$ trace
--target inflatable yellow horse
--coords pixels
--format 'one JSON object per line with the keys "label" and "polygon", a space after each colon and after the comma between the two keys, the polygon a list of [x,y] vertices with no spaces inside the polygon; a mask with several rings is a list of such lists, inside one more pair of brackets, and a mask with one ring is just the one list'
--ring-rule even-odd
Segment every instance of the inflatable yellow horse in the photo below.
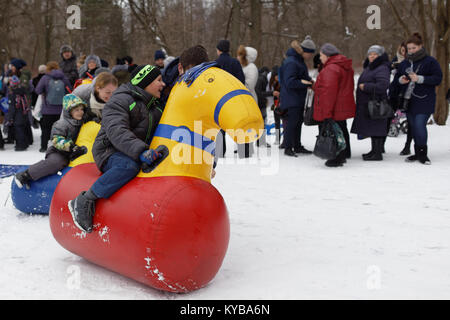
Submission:
{"label": "inflatable yellow horse", "polygon": [[100,174],[94,164],[77,165],[64,176],[55,191],[50,210],[51,229],[57,241],[68,250],[92,262],[155,288],[172,292],[187,292],[204,287],[214,278],[223,262],[229,242],[229,222],[227,209],[222,196],[210,183],[214,154],[214,140],[221,127],[236,141],[242,143],[256,140],[264,126],[260,110],[248,90],[233,76],[209,63],[192,68],[179,79],[172,91],[151,145],[154,149],[164,147],[166,156],[155,166],[143,172],[107,200],[101,199],[97,201],[93,234],[82,233],[73,223],[67,205],[68,201],[90,187]]}

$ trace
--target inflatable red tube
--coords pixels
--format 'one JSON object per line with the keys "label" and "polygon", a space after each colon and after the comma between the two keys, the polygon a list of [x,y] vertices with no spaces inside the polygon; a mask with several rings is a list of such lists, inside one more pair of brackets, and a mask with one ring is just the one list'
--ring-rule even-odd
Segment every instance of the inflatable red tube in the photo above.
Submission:
{"label": "inflatable red tube", "polygon": [[65,175],[56,188],[50,207],[50,223],[52,232],[56,240],[69,251],[99,265],[157,289],[172,292],[188,292],[204,287],[214,278],[221,266],[228,247],[230,227],[227,209],[222,196],[211,184],[197,178],[179,177],[135,178],[107,200],[101,199],[97,201],[93,233],[87,234],[79,230],[74,224],[67,206],[68,201],[75,198],[80,192],[89,188],[101,174],[94,164],[84,164],[74,168]]}

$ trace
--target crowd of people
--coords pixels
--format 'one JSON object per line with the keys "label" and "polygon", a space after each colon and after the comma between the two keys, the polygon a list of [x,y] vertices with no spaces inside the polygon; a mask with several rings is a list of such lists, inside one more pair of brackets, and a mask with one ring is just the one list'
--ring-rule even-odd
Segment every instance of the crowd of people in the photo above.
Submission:
{"label": "crowd of people", "polygon": [[[33,79],[24,60],[14,58],[2,69],[0,93],[6,97],[9,105],[4,122],[5,140],[0,131],[0,149],[4,149],[4,143],[15,143],[15,151],[24,151],[33,143],[32,126],[41,126],[40,152],[46,152],[45,159],[16,174],[15,180],[19,188],[27,187],[31,182],[59,171],[88,150],[75,144],[82,124],[88,121],[101,122],[101,129],[95,140],[92,153],[98,168],[103,173],[88,191],[84,191],[68,204],[75,223],[82,231],[91,232],[96,200],[109,197],[138,174],[143,164],[150,165],[162,157],[160,152],[149,148],[169,95],[178,78],[191,68],[211,60],[205,48],[200,45],[187,49],[178,57],[167,57],[163,50],[155,51],[153,64],[136,65],[130,56],[117,58],[116,65],[110,69],[108,63],[96,55],[77,57],[70,46],[65,45],[60,48],[61,62],[51,61],[39,67],[39,74]],[[301,138],[308,92],[314,91],[313,116],[320,130],[329,121],[335,122],[342,133],[346,148],[324,163],[329,167],[341,167],[351,156],[350,133],[356,134],[359,139],[371,138],[372,149],[361,157],[366,161],[381,161],[391,118],[372,119],[368,106],[371,101],[389,101],[391,108],[406,110],[408,122],[408,136],[402,155],[410,155],[405,161],[429,164],[426,125],[436,106],[436,88],[442,81],[442,72],[438,62],[426,53],[421,36],[415,33],[400,46],[392,61],[381,45],[373,45],[368,49],[363,71],[355,87],[352,61],[342,54],[336,46],[330,43],[323,44],[319,49],[309,35],[303,41],[293,40],[280,66],[256,68],[257,49],[242,45],[237,49],[236,58],[231,57],[229,40],[220,40],[216,47],[216,66],[232,74],[248,89],[260,108],[262,117],[266,122],[268,106],[273,111],[276,131],[275,143],[289,157],[313,153],[302,145]],[[221,130],[216,139],[216,157],[224,157],[226,152],[225,132]],[[254,151],[254,144],[237,145],[235,152],[241,157],[251,157]],[[271,148],[264,133],[256,143],[257,147]],[[308,69],[307,61],[314,61],[315,73]],[[353,118],[353,122],[349,132],[346,120]],[[413,140],[415,153],[411,156],[410,147]]]}

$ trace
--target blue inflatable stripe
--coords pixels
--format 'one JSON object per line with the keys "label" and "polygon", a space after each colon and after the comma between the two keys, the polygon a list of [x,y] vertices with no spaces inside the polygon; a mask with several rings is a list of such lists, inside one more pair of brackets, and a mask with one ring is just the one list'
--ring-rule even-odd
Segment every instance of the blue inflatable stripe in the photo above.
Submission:
{"label": "blue inflatable stripe", "polygon": [[219,121],[219,116],[222,109],[225,104],[231,99],[237,96],[242,95],[251,95],[250,91],[242,89],[238,89],[240,90],[235,90],[228,93],[220,99],[215,108],[214,115],[214,119],[216,123],[216,124],[220,126]]}
{"label": "blue inflatable stripe", "polygon": [[200,134],[196,133],[192,131],[187,127],[183,126],[177,127],[165,124],[159,124],[155,133],[155,136],[164,138],[175,141],[179,143],[183,143],[210,153],[213,157],[215,154],[215,145],[214,141]]}

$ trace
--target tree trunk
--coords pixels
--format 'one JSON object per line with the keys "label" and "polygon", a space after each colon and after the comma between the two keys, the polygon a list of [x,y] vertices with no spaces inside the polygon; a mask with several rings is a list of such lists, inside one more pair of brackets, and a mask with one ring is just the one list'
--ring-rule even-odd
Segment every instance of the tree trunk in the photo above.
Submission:
{"label": "tree trunk", "polygon": [[236,52],[239,45],[240,37],[240,29],[241,11],[241,7],[239,1],[240,0],[232,0],[232,19],[231,34],[231,38],[230,42],[231,52],[230,52],[232,56],[236,56]]}
{"label": "tree trunk", "polygon": [[[251,0],[251,15],[250,38],[250,45],[254,48],[260,53],[261,46],[262,26],[261,20],[262,18],[262,6],[260,0]],[[259,60],[259,56],[257,60],[258,62]],[[255,64],[257,64],[256,61]]]}
{"label": "tree trunk", "polygon": [[434,117],[435,122],[439,125],[445,125],[449,114],[449,108],[446,96],[449,84],[449,61],[450,57],[449,46],[449,36],[450,22],[449,24],[450,16],[450,1],[438,0],[437,5],[437,9],[436,26],[438,30],[436,30],[435,46],[436,58],[440,64],[443,74],[443,80],[437,91],[437,99]]}

